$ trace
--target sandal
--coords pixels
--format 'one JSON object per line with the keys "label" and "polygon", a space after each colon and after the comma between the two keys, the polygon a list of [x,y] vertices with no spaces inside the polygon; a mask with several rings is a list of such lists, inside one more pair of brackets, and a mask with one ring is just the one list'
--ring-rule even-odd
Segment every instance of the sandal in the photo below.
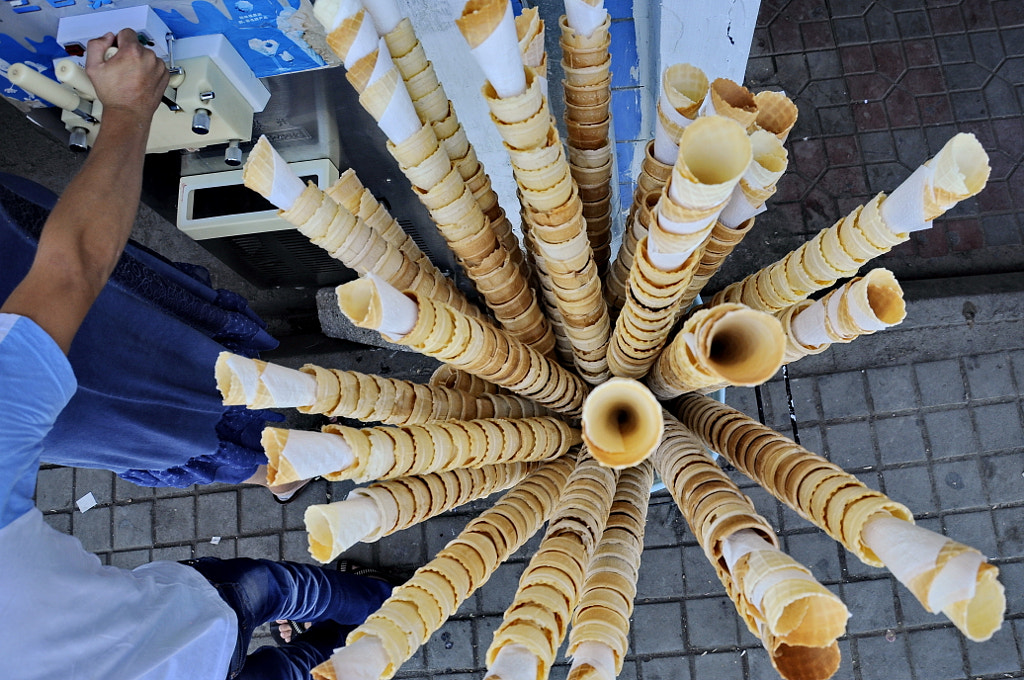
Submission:
{"label": "sandal", "polygon": [[409,579],[409,577],[396,574],[390,574],[382,572],[372,567],[365,566],[346,559],[338,559],[336,566],[338,571],[342,573],[346,573],[382,581],[394,587],[400,585]]}

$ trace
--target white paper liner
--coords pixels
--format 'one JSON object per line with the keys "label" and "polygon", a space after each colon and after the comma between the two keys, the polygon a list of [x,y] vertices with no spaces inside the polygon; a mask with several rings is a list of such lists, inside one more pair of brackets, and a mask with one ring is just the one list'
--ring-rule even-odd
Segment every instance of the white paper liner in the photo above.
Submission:
{"label": "white paper liner", "polygon": [[422,128],[422,124],[403,81],[399,78],[397,86],[387,107],[378,121],[378,125],[392,143],[396,145],[400,144]]}
{"label": "white paper liner", "polygon": [[384,38],[380,38],[377,45],[378,56],[366,86],[368,87],[376,82],[395,66]]}
{"label": "white paper liner", "polygon": [[[708,93],[701,105],[700,109],[698,111],[698,117],[703,116],[711,116],[718,115],[713,103],[710,88]],[[713,80],[709,75],[709,83]]]}
{"label": "white paper liner", "polygon": [[356,36],[347,54],[343,56],[344,65],[346,69],[352,68],[358,61],[372,52],[377,48],[379,38],[372,19],[365,13]]}
{"label": "white paper liner", "polygon": [[277,207],[282,210],[289,210],[306,188],[304,183],[271,145],[273,164],[273,179],[270,193],[266,196],[267,200]]}
{"label": "white paper liner", "polygon": [[333,32],[346,18],[354,15],[364,8],[359,0],[317,0],[313,8],[314,15],[324,27],[327,33]]}
{"label": "white paper liner", "polygon": [[482,69],[486,78],[501,99],[520,95],[526,91],[526,78],[511,6],[511,3],[507,3],[505,14],[496,29],[479,45],[470,51]]}
{"label": "white paper liner", "polygon": [[498,652],[493,663],[489,665],[485,674],[485,679],[495,677],[505,680],[536,680],[538,660],[536,656],[523,645],[515,644],[509,644],[502,647]]}
{"label": "white paper liner", "polygon": [[792,318],[790,329],[796,341],[801,345],[808,348],[815,348],[834,342],[828,334],[825,325],[825,305],[820,301],[816,301]]}
{"label": "white paper liner", "polygon": [[664,126],[659,117],[655,115],[655,136],[653,150],[653,154],[656,159],[661,162],[668,165],[674,165],[678,157],[679,151],[679,147],[677,143],[673,141],[671,135]]}
{"label": "white paper liner", "polygon": [[[259,378],[268,391],[276,407],[292,407],[313,405],[316,401],[317,384],[314,377],[300,371],[273,364],[267,364]],[[234,366],[229,358],[228,365]]]}
{"label": "white paper liner", "polygon": [[718,219],[726,226],[730,228],[736,228],[749,219],[766,211],[767,207],[765,203],[755,206],[751,203],[739,184],[736,185],[730,198]]}
{"label": "white paper liner", "polygon": [[309,479],[324,473],[344,470],[352,466],[355,461],[352,451],[342,436],[312,431],[296,430],[289,430],[288,437],[280,455],[291,464],[300,479]]}
{"label": "white paper liner", "polygon": [[939,534],[886,514],[880,514],[866,522],[861,534],[862,540],[878,557],[898,580],[905,585],[921,574],[933,568],[940,552],[948,539]]}
{"label": "white paper liner", "polygon": [[980,552],[972,550],[960,554],[950,559],[936,576],[928,592],[928,607],[934,611],[941,611],[958,601],[973,599],[976,592],[978,570],[986,560]]}
{"label": "white paper liner", "polygon": [[581,642],[572,654],[572,663],[569,673],[570,678],[574,669],[585,664],[589,665],[595,669],[602,680],[616,680],[616,667],[614,651],[607,645],[599,642]]}
{"label": "white paper liner", "polygon": [[709,216],[692,222],[676,222],[669,219],[660,211],[658,213],[658,223],[661,228],[670,233],[679,235],[696,233],[705,229],[716,221],[720,214],[719,210]]}
{"label": "white paper liner", "polygon": [[582,0],[565,0],[564,6],[568,24],[572,29],[586,37],[592,36],[595,30],[603,24],[607,13],[604,7],[603,0],[595,7]]}
{"label": "white paper liner", "polygon": [[255,400],[259,382],[259,371],[256,364],[252,359],[231,353],[227,353],[226,363],[241,387],[244,394],[244,400],[246,404],[251,404]]}
{"label": "white paper liner", "polygon": [[366,635],[343,647],[335,649],[331,659],[338,680],[378,680],[382,677],[389,664],[388,658],[382,643],[376,636]]}
{"label": "white paper liner", "polygon": [[[847,304],[847,309],[856,324],[864,331],[871,332],[882,330],[895,324],[888,324],[869,311],[870,305]],[[840,293],[834,296],[838,298],[847,295],[856,295],[866,301],[868,300],[868,291],[869,279],[865,277],[859,281],[849,285]]]}
{"label": "white paper liner", "polygon": [[418,305],[397,289],[371,271],[367,276],[375,285],[383,312],[382,317],[382,322],[378,330],[383,334],[395,339],[400,339],[409,333],[415,325],[418,318]]}
{"label": "white paper liner", "polygon": [[923,230],[931,228],[933,222],[925,220],[924,203],[925,192],[930,190],[934,174],[934,168],[922,165],[892,192],[881,204],[880,214],[887,227],[896,234]]}
{"label": "white paper liner", "polygon": [[689,257],[696,249],[695,247],[684,252],[666,252],[659,250],[655,237],[656,231],[648,238],[647,245],[647,252],[648,258],[655,267],[662,271],[672,271],[678,269]]}
{"label": "white paper liner", "polygon": [[750,529],[742,529],[735,532],[724,539],[721,546],[722,555],[726,561],[728,570],[732,572],[740,558],[752,552],[764,550],[775,550],[776,548],[765,540],[757,533]]}
{"label": "white paper liner", "polygon": [[356,496],[354,491],[347,500],[326,504],[309,506],[304,513],[304,522],[309,533],[327,534],[331,536],[333,554],[339,554],[379,530],[381,517],[377,507],[371,498],[364,496]]}
{"label": "white paper liner", "polygon": [[694,121],[678,112],[668,99],[666,93],[662,91],[659,98],[658,109],[671,122],[682,128],[686,127]]}
{"label": "white paper liner", "polygon": [[372,18],[377,31],[381,35],[386,35],[394,30],[404,17],[395,0],[362,0],[363,5]]}
{"label": "white paper liner", "polygon": [[754,607],[761,611],[761,603],[765,594],[772,588],[784,581],[795,580],[802,580],[817,583],[813,576],[803,571],[796,568],[785,568],[770,573],[766,576],[758,581],[752,589],[745,593],[748,599]]}

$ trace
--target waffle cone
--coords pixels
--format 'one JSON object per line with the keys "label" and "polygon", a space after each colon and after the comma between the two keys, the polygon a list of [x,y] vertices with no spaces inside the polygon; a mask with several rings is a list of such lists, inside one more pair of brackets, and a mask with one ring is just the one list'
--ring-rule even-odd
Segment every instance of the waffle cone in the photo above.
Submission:
{"label": "waffle cone", "polygon": [[475,49],[488,38],[499,25],[506,11],[507,0],[470,0],[464,7],[461,16],[455,21],[471,49]]}
{"label": "waffle cone", "polygon": [[428,67],[428,61],[422,44],[417,42],[408,52],[400,57],[393,56],[393,61],[403,77],[410,77],[419,73]]}
{"label": "waffle cone", "polygon": [[[522,186],[521,191],[524,200],[529,206],[531,210],[541,213],[554,210],[568,202],[573,193],[575,186],[570,173],[566,171],[562,177],[554,184],[544,189],[533,190]],[[562,167],[567,170],[567,166]]]}
{"label": "waffle cone", "polygon": [[595,105],[587,106],[580,106],[566,103],[565,116],[567,121],[573,121],[580,124],[586,124],[591,125],[601,123],[609,119],[609,101],[604,101]]}
{"label": "waffle cone", "polygon": [[450,104],[447,95],[442,86],[439,83],[434,89],[413,102],[416,111],[422,121],[430,122],[434,121],[441,120],[447,115],[450,108]]}
{"label": "waffle cone", "polygon": [[[611,23],[610,15],[606,15],[604,22],[596,28],[590,36],[579,33],[570,26],[566,15],[562,15],[559,20],[559,25],[563,47],[582,49],[594,48],[603,46],[605,42],[605,37],[609,35]],[[596,2],[588,2],[593,6],[597,6]]]}
{"label": "waffle cone", "polygon": [[427,62],[422,70],[407,78],[403,77],[411,98],[415,102],[429,94],[439,86],[439,82],[434,68]]}
{"label": "waffle cone", "polygon": [[492,119],[506,144],[512,148],[524,150],[544,146],[549,135],[549,131],[552,126],[552,120],[547,107],[542,107],[536,114],[526,120],[510,124],[501,123],[492,115]]}
{"label": "waffle cone", "polygon": [[439,142],[431,126],[425,124],[421,129],[399,144],[387,143],[387,148],[390,154],[404,167],[415,167],[435,153],[439,146]]}
{"label": "waffle cone", "polygon": [[610,117],[607,117],[597,123],[585,123],[567,119],[566,124],[569,142],[570,146],[591,150],[599,149],[605,146],[608,140]]}
{"label": "waffle cone", "polygon": [[617,469],[625,468],[638,464],[653,452],[661,440],[662,426],[662,414],[660,405],[648,389],[637,381],[620,378],[614,378],[593,389],[584,404],[582,419],[584,440],[591,454],[603,465]]}
{"label": "waffle cone", "polygon": [[465,192],[465,184],[461,176],[456,169],[452,168],[442,180],[433,185],[425,192],[413,187],[421,201],[430,211],[441,209],[451,204]]}
{"label": "waffle cone", "polygon": [[439,146],[432,154],[415,166],[402,166],[402,169],[412,184],[422,190],[426,190],[438,184],[448,175],[452,168],[448,155],[443,146]]}
{"label": "waffle cone", "polygon": [[563,63],[567,68],[576,69],[594,67],[604,64],[609,57],[610,35],[606,33],[603,42],[589,48],[575,47],[565,42],[563,33],[562,47]]}
{"label": "waffle cone", "polygon": [[673,172],[673,199],[680,204],[692,208],[706,208],[724,203],[729,197],[734,187],[749,165],[752,158],[752,146],[744,128],[734,122],[720,116],[700,118],[685,129],[680,140],[680,153]]}
{"label": "waffle cone", "polygon": [[611,163],[612,149],[610,141],[609,143],[595,149],[569,148],[569,161],[572,166],[589,169],[602,168]]}
{"label": "waffle cone", "polygon": [[710,90],[713,105],[717,114],[731,119],[739,123],[745,131],[755,122],[758,110],[755,99],[748,89],[728,79],[718,78],[711,83]]}
{"label": "waffle cone", "polygon": [[566,76],[565,81],[568,84],[577,87],[595,85],[599,84],[609,77],[611,59],[609,55],[604,62],[593,66],[574,68],[568,64],[563,60],[562,65]]}
{"label": "waffle cone", "polygon": [[785,142],[797,119],[798,113],[796,105],[782,92],[763,91],[754,96],[757,113],[755,121],[757,126],[776,136],[781,141]]}
{"label": "waffle cone", "polygon": [[553,126],[548,129],[548,135],[543,145],[525,149],[517,149],[506,144],[504,146],[510,157],[514,168],[518,170],[538,170],[564,158],[564,151]]}
{"label": "waffle cone", "polygon": [[358,60],[350,68],[346,70],[346,78],[358,93],[364,92],[369,83],[370,78],[376,65],[378,58],[378,51],[374,50]]}
{"label": "waffle cone", "polygon": [[707,77],[701,69],[689,63],[674,64],[666,69],[662,77],[662,91],[666,99],[679,114],[690,119],[695,118],[700,107],[708,93],[709,85]]}
{"label": "waffle cone", "polygon": [[564,98],[567,105],[580,106],[592,106],[602,104],[607,104],[610,100],[610,90],[611,80],[609,76],[591,84],[581,85],[573,84],[563,79]]}
{"label": "waffle cone", "polygon": [[407,17],[403,17],[392,31],[384,36],[390,52],[393,58],[398,58],[406,54],[415,47],[418,41],[411,22]]}
{"label": "waffle cone", "polygon": [[934,171],[931,197],[926,192],[925,209],[925,219],[930,220],[941,215],[956,203],[980,192],[987,182],[990,172],[987,154],[975,136],[968,133],[959,133],[949,140],[934,158],[927,163]]}
{"label": "waffle cone", "polygon": [[770,635],[766,635],[765,646],[771,649],[770,658],[774,668],[785,680],[827,680],[835,674],[839,667],[841,658],[838,643],[834,642],[826,647],[805,647],[775,642]]}
{"label": "waffle cone", "polygon": [[337,28],[336,28],[327,35],[327,43],[334,53],[345,60],[359,33],[366,16],[365,10],[361,9],[357,13],[344,19]]}

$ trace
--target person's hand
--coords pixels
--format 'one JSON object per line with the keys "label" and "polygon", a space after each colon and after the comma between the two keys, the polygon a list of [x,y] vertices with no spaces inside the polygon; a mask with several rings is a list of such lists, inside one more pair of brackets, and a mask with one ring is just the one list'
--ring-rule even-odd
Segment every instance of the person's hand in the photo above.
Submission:
{"label": "person's hand", "polygon": [[[105,112],[125,112],[148,124],[160,102],[169,80],[166,64],[151,50],[144,48],[139,42],[135,31],[127,28],[120,31],[116,37],[112,32],[88,42],[86,58],[86,70]],[[119,49],[108,61],[104,57],[108,49],[114,46]]]}

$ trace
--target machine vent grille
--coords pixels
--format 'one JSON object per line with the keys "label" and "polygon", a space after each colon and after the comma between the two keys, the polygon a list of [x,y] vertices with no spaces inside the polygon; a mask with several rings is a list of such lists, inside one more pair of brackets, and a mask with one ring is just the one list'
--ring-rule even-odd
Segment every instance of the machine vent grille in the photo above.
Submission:
{"label": "machine vent grille", "polygon": [[327,252],[310,242],[308,238],[296,230],[285,230],[233,236],[205,240],[199,242],[252,282],[262,287],[285,286],[301,286],[320,287],[339,284],[354,278],[356,273],[330,256]]}

